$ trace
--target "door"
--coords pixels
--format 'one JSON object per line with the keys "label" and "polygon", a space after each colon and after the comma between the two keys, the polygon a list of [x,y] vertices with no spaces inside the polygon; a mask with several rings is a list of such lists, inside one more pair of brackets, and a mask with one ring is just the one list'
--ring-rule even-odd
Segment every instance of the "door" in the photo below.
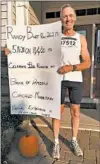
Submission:
{"label": "door", "polygon": [[96,98],[100,98],[100,24],[99,24],[97,25],[96,26],[96,32],[95,47],[95,56],[94,61],[95,59],[94,63],[95,61],[94,65],[95,63],[94,68],[94,75],[95,79],[94,90],[94,97]]}
{"label": "door", "polygon": [[[92,31],[93,25],[77,25],[79,26],[75,26],[75,30],[80,33],[86,36],[88,48],[90,55],[91,58],[92,56]],[[83,97],[90,97],[91,82],[91,68],[88,69],[83,71]]]}

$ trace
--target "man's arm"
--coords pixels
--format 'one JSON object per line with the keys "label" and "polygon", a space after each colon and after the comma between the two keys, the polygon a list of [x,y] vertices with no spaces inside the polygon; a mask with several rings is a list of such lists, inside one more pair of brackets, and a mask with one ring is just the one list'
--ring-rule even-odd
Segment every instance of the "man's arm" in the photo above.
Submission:
{"label": "man's arm", "polygon": [[11,52],[8,48],[5,48],[5,55],[9,55]]}
{"label": "man's arm", "polygon": [[[75,67],[75,71],[81,71],[90,67],[91,65],[90,55],[87,47],[87,42],[84,36],[82,35],[80,36],[81,44],[81,52],[82,62],[80,64],[76,64]],[[60,74],[65,74],[65,73],[73,71],[73,65],[67,65],[60,67],[57,72]]]}
{"label": "man's arm", "polygon": [[91,65],[90,55],[87,47],[87,42],[84,36],[82,35],[80,36],[81,42],[81,51],[82,63],[76,65],[76,71],[81,71],[90,67]]}

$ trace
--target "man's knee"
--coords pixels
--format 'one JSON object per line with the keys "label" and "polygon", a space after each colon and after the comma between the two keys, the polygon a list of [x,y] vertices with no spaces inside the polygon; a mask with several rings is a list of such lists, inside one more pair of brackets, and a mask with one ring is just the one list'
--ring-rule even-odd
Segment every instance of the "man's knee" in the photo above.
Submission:
{"label": "man's knee", "polygon": [[75,105],[77,104],[73,105],[75,104],[71,105],[71,116],[75,118],[79,118],[80,116],[80,105]]}

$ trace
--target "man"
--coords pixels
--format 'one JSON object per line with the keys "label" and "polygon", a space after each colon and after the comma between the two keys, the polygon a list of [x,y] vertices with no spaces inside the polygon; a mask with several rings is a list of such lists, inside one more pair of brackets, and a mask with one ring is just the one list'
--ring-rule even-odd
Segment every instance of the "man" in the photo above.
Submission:
{"label": "man", "polygon": [[[57,72],[63,76],[62,86],[61,95],[61,111],[63,110],[65,102],[64,102],[67,90],[67,88],[69,92],[70,108],[71,117],[72,135],[72,139],[70,143],[70,147],[71,147],[75,155],[79,156],[83,156],[83,153],[81,149],[78,144],[77,139],[79,124],[80,107],[82,92],[82,81],[83,83],[82,75],[82,71],[85,69],[89,68],[91,64],[90,59],[89,53],[87,48],[87,44],[86,40],[84,36],[79,34],[73,29],[76,19],[76,15],[74,9],[69,5],[66,5],[62,6],[60,14],[61,20],[63,27],[63,32],[61,42],[61,51],[62,61],[62,65],[58,70]],[[53,130],[55,141],[54,147],[53,150],[53,158],[59,159],[60,158],[59,145],[59,134],[60,124],[60,120],[54,119],[52,120],[53,126]],[[80,62],[80,61],[80,56],[81,54],[82,62]]]}

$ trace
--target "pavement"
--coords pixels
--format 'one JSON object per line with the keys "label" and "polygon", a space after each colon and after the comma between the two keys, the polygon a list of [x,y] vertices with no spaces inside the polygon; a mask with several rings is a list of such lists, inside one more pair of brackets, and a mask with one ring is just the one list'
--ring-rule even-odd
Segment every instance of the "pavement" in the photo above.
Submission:
{"label": "pavement", "polygon": [[[100,104],[97,109],[87,109],[81,108],[80,115],[80,122],[79,129],[82,130],[98,131],[100,131]],[[65,109],[61,119],[61,128],[64,128],[71,129],[71,121],[70,110],[68,107],[66,108]],[[44,117],[46,118],[42,117],[36,117],[34,120],[37,126],[40,127],[48,127],[48,124],[52,124],[52,119],[50,118]]]}
{"label": "pavement", "polygon": [[[60,141],[60,153],[61,157],[60,160],[54,160],[52,157],[52,150],[54,141],[52,129],[52,124],[46,119],[45,123],[49,125],[47,126],[37,126],[36,121],[38,118],[38,117],[32,121],[30,125],[28,121],[27,121],[20,125],[20,129],[16,131],[16,133],[12,142],[11,149],[10,153],[7,156],[7,160],[5,164],[100,164],[100,131],[80,129],[78,135],[78,141],[83,151],[83,158],[78,157],[74,155],[69,146],[69,144],[71,137],[71,129],[69,128],[62,127],[60,131],[60,137],[59,135]],[[25,131],[27,131],[32,135],[34,135],[38,137],[39,141],[39,152],[35,157],[31,158],[26,158],[20,155],[20,152],[18,146],[19,141],[20,137],[26,134]]]}

